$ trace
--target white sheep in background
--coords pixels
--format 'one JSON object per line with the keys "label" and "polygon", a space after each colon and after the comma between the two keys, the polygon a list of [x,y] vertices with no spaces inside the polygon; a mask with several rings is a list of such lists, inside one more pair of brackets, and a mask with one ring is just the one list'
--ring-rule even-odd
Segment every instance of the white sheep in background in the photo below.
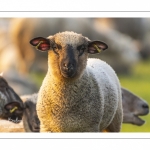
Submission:
{"label": "white sheep in background", "polygon": [[41,51],[48,51],[48,71],[46,76],[39,91],[38,99],[37,104],[37,113],[40,120],[40,126],[41,132],[94,132],[102,131],[104,129],[111,132],[119,132],[121,128],[122,120],[123,116],[122,107],[121,89],[119,81],[113,69],[109,65],[102,61],[98,59],[88,59],[88,53],[98,53],[102,50],[107,49],[107,45],[100,41],[91,41],[87,38],[79,34],[73,32],[65,31],[67,32],[58,33],[53,36],[46,38],[39,37],[31,40],[30,43],[31,44]]}

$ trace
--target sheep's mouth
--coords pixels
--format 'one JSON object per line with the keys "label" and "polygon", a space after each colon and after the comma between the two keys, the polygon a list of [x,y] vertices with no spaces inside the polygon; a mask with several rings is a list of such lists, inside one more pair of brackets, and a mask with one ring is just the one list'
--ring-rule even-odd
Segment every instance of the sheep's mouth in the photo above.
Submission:
{"label": "sheep's mouth", "polygon": [[7,120],[13,123],[17,124],[21,122],[22,118],[22,116],[17,116],[19,117],[13,116],[7,116],[6,118],[6,116],[2,118],[5,120]]}
{"label": "sheep's mouth", "polygon": [[136,114],[134,114],[134,119],[133,119],[135,123],[136,124],[140,126],[144,124],[146,122],[144,120],[140,118],[140,116],[144,116],[148,114],[149,114],[149,109],[145,109],[143,112]]}
{"label": "sheep's mouth", "polygon": [[146,122],[144,120],[139,117],[139,115],[134,115],[133,124],[135,124],[139,126],[141,126]]}
{"label": "sheep's mouth", "polygon": [[63,77],[68,78],[73,78],[75,76],[76,72],[70,72],[72,73],[68,72],[64,72],[62,71],[61,73]]}

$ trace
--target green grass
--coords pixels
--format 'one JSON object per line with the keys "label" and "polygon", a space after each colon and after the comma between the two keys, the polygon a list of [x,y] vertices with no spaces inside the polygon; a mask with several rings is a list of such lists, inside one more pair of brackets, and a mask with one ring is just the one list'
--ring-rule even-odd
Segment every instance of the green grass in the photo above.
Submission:
{"label": "green grass", "polygon": [[[132,70],[131,74],[129,75],[119,75],[119,77],[122,87],[124,87],[128,89],[140,97],[147,101],[150,106],[150,60],[146,61],[142,61],[137,64]],[[145,124],[141,126],[137,126],[129,124],[123,124],[122,128],[122,132],[150,132],[150,116],[149,114],[146,116],[140,117],[143,118],[146,122]]]}
{"label": "green grass", "polygon": [[32,73],[31,71],[30,76],[37,85],[40,89],[40,87],[44,78],[46,74],[42,73],[38,73],[38,76],[37,73],[33,72]]}

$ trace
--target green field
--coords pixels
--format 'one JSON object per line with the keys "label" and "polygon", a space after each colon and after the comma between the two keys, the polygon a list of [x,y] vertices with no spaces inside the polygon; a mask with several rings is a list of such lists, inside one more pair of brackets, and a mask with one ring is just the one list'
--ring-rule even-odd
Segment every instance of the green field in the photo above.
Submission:
{"label": "green field", "polygon": [[[150,60],[146,61],[142,61],[135,65],[130,75],[119,75],[119,77],[122,87],[124,87],[128,89],[148,102],[149,106],[150,104]],[[146,116],[140,117],[143,118],[146,122],[145,124],[141,126],[137,126],[129,124],[123,124],[122,128],[122,132],[150,132],[150,114],[149,114]]]}

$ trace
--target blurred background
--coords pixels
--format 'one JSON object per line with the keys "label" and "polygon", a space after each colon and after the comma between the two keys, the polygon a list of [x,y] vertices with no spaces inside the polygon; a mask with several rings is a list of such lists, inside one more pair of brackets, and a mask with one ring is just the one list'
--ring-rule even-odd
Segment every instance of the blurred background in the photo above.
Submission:
{"label": "blurred background", "polygon": [[[100,40],[105,42],[108,44],[109,48],[105,51],[97,55],[89,55],[89,57],[94,57],[99,58],[105,61],[113,67],[117,74],[120,80],[122,87],[126,88],[146,101],[150,106],[150,18],[0,18],[0,72],[3,72],[3,76],[19,95],[23,95],[30,94],[37,92],[47,71],[47,52],[43,53],[34,49],[29,43],[32,38],[40,36],[45,37],[52,35],[58,32],[66,31],[66,30],[75,32],[80,33],[85,36],[92,40]],[[129,124],[123,124],[122,131],[120,132],[150,132],[150,115],[141,117],[147,122],[141,126],[137,126]]]}

